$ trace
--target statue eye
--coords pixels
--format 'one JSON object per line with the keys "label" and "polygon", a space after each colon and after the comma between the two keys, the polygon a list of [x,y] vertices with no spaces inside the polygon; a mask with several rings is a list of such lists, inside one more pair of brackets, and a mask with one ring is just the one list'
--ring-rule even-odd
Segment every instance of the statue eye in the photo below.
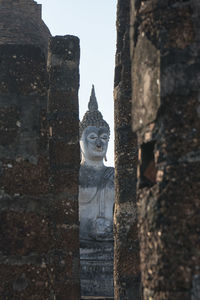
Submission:
{"label": "statue eye", "polygon": [[89,135],[88,137],[91,139],[96,139],[98,137],[95,135]]}
{"label": "statue eye", "polygon": [[109,139],[107,138],[109,137],[105,134],[106,135],[102,135],[101,138],[105,140]]}

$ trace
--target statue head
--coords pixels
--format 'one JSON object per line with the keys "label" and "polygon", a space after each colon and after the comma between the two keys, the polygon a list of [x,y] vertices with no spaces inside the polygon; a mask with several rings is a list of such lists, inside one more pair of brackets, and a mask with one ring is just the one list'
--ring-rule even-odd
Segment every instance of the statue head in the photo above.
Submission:
{"label": "statue head", "polygon": [[106,155],[107,149],[110,133],[110,129],[108,124],[103,118],[102,114],[98,109],[98,105],[97,100],[95,95],[94,86],[92,86],[92,90],[88,107],[89,110],[84,115],[83,119],[80,123],[80,144],[82,157],[85,161],[89,160],[98,162],[99,161],[103,161],[103,159]]}

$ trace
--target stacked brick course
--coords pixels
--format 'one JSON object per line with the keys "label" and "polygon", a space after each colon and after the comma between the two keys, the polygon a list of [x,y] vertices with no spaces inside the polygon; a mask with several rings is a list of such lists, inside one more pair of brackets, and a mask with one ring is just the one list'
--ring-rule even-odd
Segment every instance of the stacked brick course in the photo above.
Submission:
{"label": "stacked brick course", "polygon": [[36,2],[32,0],[17,0],[19,1],[11,0],[0,0],[0,44],[27,44],[36,45],[40,47],[47,54],[48,43],[48,39],[51,35],[49,30],[42,20],[41,17],[41,5]]}
{"label": "stacked brick course", "polygon": [[[79,277],[78,207],[78,180],[79,156],[78,131],[79,43],[76,37],[69,36],[51,41],[47,72],[46,55],[47,51],[48,29],[44,42],[43,35],[43,25],[39,24],[35,17],[32,24],[21,11],[17,9],[16,31],[13,31],[15,14],[11,18],[10,28],[7,19],[0,19],[1,26],[6,28],[8,34],[5,38],[0,37],[0,282],[0,299],[18,299],[22,300],[33,299],[44,300],[63,299],[80,300]],[[5,7],[3,0],[0,4],[2,8],[0,15],[6,13],[4,17],[13,13],[14,1],[8,1]],[[26,29],[31,31],[29,35],[23,37],[22,28],[28,21]],[[15,2],[20,5],[31,4],[36,5],[32,0]],[[35,21],[40,30],[32,32],[31,28]],[[47,91],[49,98],[47,119]]]}
{"label": "stacked brick course", "polygon": [[1,9],[5,9],[6,8],[8,9],[19,10],[23,12],[30,17],[32,17],[36,19],[41,20],[41,4],[37,4],[37,2],[32,0],[16,0],[0,0]]}
{"label": "stacked brick course", "polygon": [[139,151],[138,184],[139,212],[139,230],[141,254],[141,267],[144,299],[162,300],[167,299],[195,300],[200,298],[200,245],[199,241],[200,227],[199,216],[200,200],[199,196],[200,184],[199,167],[200,169],[199,149],[200,142],[199,135],[200,128],[199,103],[200,87],[198,79],[200,75],[199,60],[200,55],[199,40],[200,33],[199,28],[200,5],[198,1],[162,1],[132,1],[131,18],[132,85],[133,89],[132,103],[133,129],[137,134]]}
{"label": "stacked brick course", "polygon": [[137,228],[136,184],[137,150],[137,143],[136,134],[132,133],[131,122],[131,97],[132,93],[131,80],[130,46],[129,35],[129,29],[130,7],[129,0],[118,1],[117,38],[116,66],[115,73],[115,87],[114,91],[115,101],[115,186],[115,210],[114,221],[115,239],[114,277],[115,299],[122,300],[140,299],[140,281],[139,258],[139,246]]}
{"label": "stacked brick course", "polygon": [[[131,65],[131,78],[127,76],[126,92],[132,89],[132,124],[133,132],[137,134],[138,154],[137,190],[138,204],[138,217],[143,299],[166,300],[170,299],[193,300],[200,299],[200,254],[199,234],[200,230],[199,213],[200,203],[199,194],[200,184],[199,169],[200,165],[199,152],[200,137],[199,90],[199,53],[199,26],[200,6],[199,1],[169,1],[163,0],[137,1],[133,0],[125,2],[118,0],[118,37],[122,36],[118,42],[115,84],[120,82],[115,90],[115,97],[117,117],[115,132],[116,132],[116,199],[115,226],[119,229],[115,233],[115,299],[126,299],[126,294],[120,298],[120,294],[123,290],[119,275],[125,273],[119,262],[120,247],[126,244],[126,231],[121,216],[118,217],[119,205],[119,191],[127,188],[127,183],[123,181],[125,177],[118,172],[124,168],[124,175],[129,170],[124,161],[120,162],[119,157],[127,153],[125,143],[118,150],[118,125],[126,119],[123,111],[126,97],[121,91],[122,87],[120,75]],[[124,102],[118,114],[119,107],[117,100],[120,94]],[[130,39],[130,45],[126,44],[127,38],[122,34],[126,31]],[[128,56],[124,58],[123,54],[130,51],[131,63]],[[125,207],[124,214],[128,214],[129,209]],[[124,130],[124,141],[128,130]],[[122,259],[128,256],[125,251]],[[131,112],[129,106],[126,116]],[[119,238],[120,229],[124,230]],[[125,44],[129,49],[125,51]]]}
{"label": "stacked brick course", "polygon": [[79,300],[80,296],[79,263],[79,230],[78,207],[78,184],[80,159],[79,140],[78,90],[79,86],[79,60],[80,56],[79,39],[73,36],[67,36],[61,37],[57,36],[50,39],[49,48],[48,64],[49,80],[48,103],[49,133],[50,134],[49,143],[51,175],[50,180],[51,190],[54,195],[54,215],[53,222],[56,227],[57,241],[55,245],[55,253],[59,252],[59,266],[56,271],[59,279],[58,286],[59,290],[57,296],[62,299]]}
{"label": "stacked brick course", "polygon": [[0,272],[1,281],[0,298],[5,299],[26,299],[31,295],[37,295],[38,299],[42,299],[41,294],[47,297],[47,291],[49,288],[49,271],[46,254],[51,249],[52,239],[48,225],[49,211],[48,213],[49,206],[52,201],[48,196],[48,172],[47,149],[45,143],[45,131],[42,131],[47,102],[46,93],[47,78],[45,56],[38,47],[26,45],[0,45],[1,64],[0,69],[0,90],[1,136],[0,140],[1,176],[0,181],[1,185],[0,218],[0,251],[1,255]]}

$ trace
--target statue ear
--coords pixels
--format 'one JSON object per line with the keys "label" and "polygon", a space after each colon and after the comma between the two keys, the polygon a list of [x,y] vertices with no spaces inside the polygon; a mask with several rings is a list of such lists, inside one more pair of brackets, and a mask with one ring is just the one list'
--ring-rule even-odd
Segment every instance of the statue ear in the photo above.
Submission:
{"label": "statue ear", "polygon": [[105,158],[106,163],[107,162],[107,158],[105,154],[104,160]]}

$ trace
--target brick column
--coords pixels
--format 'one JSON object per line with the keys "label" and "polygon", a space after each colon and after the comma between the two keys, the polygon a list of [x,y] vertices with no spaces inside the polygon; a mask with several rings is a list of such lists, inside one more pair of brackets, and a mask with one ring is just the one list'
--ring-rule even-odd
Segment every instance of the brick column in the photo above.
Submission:
{"label": "brick column", "polygon": [[49,48],[48,64],[49,80],[48,104],[49,130],[49,147],[51,176],[50,180],[51,190],[54,196],[54,225],[56,228],[56,234],[55,239],[56,245],[55,254],[57,253],[61,267],[57,269],[55,281],[58,289],[57,295],[59,299],[80,300],[79,265],[79,231],[78,208],[78,181],[80,157],[79,142],[78,90],[79,86],[79,59],[80,55],[79,42],[79,38],[72,36],[57,36],[50,39]]}
{"label": "brick column", "polygon": [[115,299],[120,300],[136,300],[140,299],[139,293],[140,283],[139,258],[139,250],[137,228],[136,184],[137,152],[137,143],[136,134],[132,132],[131,123],[131,95],[132,91],[131,82],[131,73],[129,33],[129,27],[130,9],[129,0],[119,0],[117,12],[117,48],[116,57],[115,80],[114,96],[115,100],[115,187],[115,202],[114,225],[114,236],[115,240],[114,259],[114,285]]}
{"label": "brick column", "polygon": [[200,231],[199,213],[200,209],[200,161],[199,150],[200,140],[199,136],[200,126],[200,60],[200,5],[198,0],[184,1],[132,1],[131,17],[132,17],[131,37],[133,104],[133,130],[138,134],[139,157],[138,180],[139,214],[139,230],[141,254],[141,267],[144,299],[163,300],[173,299],[194,300],[200,299],[200,245],[199,241]]}
{"label": "brick column", "polygon": [[55,259],[51,256],[54,242],[54,229],[50,222],[54,207],[53,198],[49,196],[47,138],[45,127],[46,120],[47,92],[46,88],[47,82],[46,61],[44,55],[39,48],[32,45],[0,45],[0,52],[0,175],[0,290],[0,299],[15,299],[26,300],[32,297],[39,299],[50,299],[54,292],[53,283],[55,264]]}

